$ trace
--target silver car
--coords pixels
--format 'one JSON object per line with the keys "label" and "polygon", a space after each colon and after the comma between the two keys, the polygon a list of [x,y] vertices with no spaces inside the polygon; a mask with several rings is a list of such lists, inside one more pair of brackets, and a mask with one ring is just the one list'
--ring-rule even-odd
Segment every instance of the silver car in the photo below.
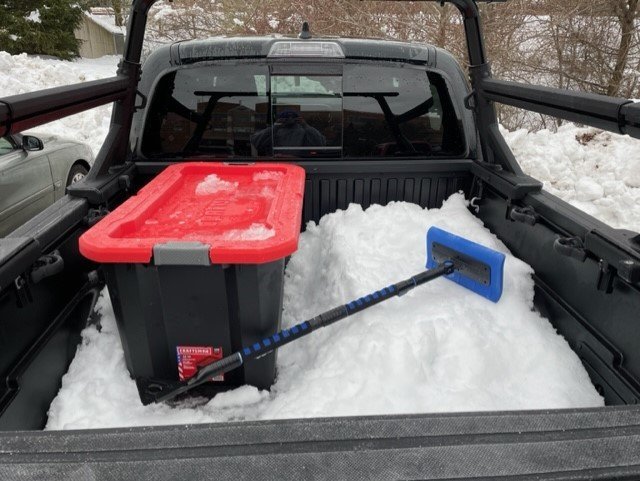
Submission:
{"label": "silver car", "polygon": [[16,134],[0,138],[0,237],[5,236],[63,196],[67,186],[82,179],[88,172],[94,160],[92,152],[89,147],[81,143],[63,139],[50,135],[41,135],[37,136]]}

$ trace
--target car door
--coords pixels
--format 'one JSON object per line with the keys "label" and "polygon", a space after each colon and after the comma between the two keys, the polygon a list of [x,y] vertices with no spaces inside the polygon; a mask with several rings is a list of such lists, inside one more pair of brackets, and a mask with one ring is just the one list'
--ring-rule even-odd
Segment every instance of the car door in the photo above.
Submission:
{"label": "car door", "polygon": [[12,136],[0,137],[0,237],[4,236],[11,232],[45,208],[54,202],[54,191],[51,171],[47,155],[40,151],[27,152],[17,143]]}

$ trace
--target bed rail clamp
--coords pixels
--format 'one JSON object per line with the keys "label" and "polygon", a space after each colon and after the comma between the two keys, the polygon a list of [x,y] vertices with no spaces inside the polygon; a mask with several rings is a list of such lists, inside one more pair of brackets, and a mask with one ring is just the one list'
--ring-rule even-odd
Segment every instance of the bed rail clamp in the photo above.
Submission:
{"label": "bed rail clamp", "polygon": [[105,206],[101,206],[89,209],[87,214],[83,220],[86,226],[90,227],[94,225],[103,218],[110,212]]}
{"label": "bed rail clamp", "polygon": [[15,279],[14,283],[16,298],[16,303],[19,308],[23,308],[32,303],[33,302],[33,298],[27,282],[24,277],[21,275]]}
{"label": "bed rail clamp", "polygon": [[64,261],[58,250],[56,250],[51,253],[40,257],[36,262],[30,274],[30,279],[32,283],[36,284],[44,279],[60,273],[64,270]]}
{"label": "bed rail clamp", "polygon": [[616,269],[612,268],[608,262],[601,259],[599,262],[599,272],[598,276],[597,287],[598,291],[604,292],[608,294],[613,293],[613,283],[616,276]]}
{"label": "bed rail clamp", "polygon": [[631,259],[623,259],[618,262],[618,269],[617,267],[618,275],[624,280],[632,284],[636,284],[640,282],[640,263],[637,262]]}
{"label": "bed rail clamp", "polygon": [[583,240],[579,237],[557,237],[553,244],[553,249],[559,254],[579,260],[580,262],[584,262],[587,256],[587,251],[585,248]]}
{"label": "bed rail clamp", "polygon": [[539,216],[535,211],[535,209],[531,206],[527,206],[523,207],[513,206],[509,213],[509,218],[513,221],[520,222],[528,225],[533,226],[537,223]]}

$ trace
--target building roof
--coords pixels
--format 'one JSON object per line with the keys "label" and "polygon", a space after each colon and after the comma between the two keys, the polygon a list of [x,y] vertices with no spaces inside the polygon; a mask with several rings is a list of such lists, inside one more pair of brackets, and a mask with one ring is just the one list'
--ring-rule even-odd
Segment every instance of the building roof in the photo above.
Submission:
{"label": "building roof", "polygon": [[116,26],[115,17],[113,9],[105,7],[94,7],[85,12],[84,15],[89,19],[109,32],[116,34],[126,34],[126,26]]}

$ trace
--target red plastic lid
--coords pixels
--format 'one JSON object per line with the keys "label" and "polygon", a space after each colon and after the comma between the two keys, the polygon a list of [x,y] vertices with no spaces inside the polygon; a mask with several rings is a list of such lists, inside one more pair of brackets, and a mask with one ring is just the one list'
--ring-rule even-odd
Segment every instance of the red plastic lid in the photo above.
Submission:
{"label": "red plastic lid", "polygon": [[143,188],[81,236],[79,240],[80,253],[91,260],[104,263],[150,263],[156,246],[200,244],[209,247],[209,258],[212,263],[257,264],[277,260],[296,251],[300,229],[305,176],[304,168],[287,164],[262,164],[240,165],[207,162],[175,164],[167,168]]}

